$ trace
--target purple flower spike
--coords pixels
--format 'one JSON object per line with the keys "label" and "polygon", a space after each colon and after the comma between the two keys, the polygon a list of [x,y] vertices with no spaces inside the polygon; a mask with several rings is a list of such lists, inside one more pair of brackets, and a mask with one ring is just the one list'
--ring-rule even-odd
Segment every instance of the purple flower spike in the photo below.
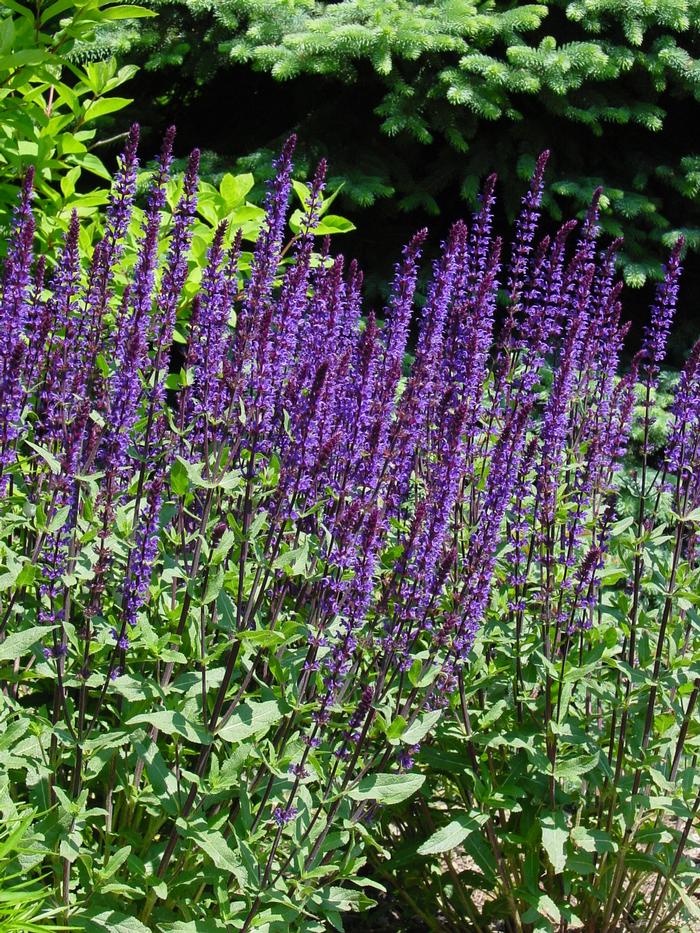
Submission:
{"label": "purple flower spike", "polygon": [[660,365],[665,357],[668,337],[676,308],[681,270],[681,255],[685,242],[683,237],[679,237],[665,267],[663,280],[657,288],[654,303],[652,307],[650,325],[646,328],[643,341],[644,363],[643,369],[645,378],[652,386],[656,386]]}

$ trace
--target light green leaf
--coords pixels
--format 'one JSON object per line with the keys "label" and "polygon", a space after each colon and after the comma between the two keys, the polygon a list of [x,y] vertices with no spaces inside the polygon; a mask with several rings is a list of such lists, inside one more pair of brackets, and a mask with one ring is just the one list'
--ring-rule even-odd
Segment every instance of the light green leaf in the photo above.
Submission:
{"label": "light green leaf", "polygon": [[29,652],[30,648],[34,647],[52,631],[55,626],[45,625],[47,626],[35,626],[23,631],[11,634],[0,645],[0,662],[10,660],[14,660]]}
{"label": "light green leaf", "polygon": [[319,223],[314,229],[314,234],[319,235],[331,235],[351,232],[356,229],[355,225],[347,219],[336,215],[328,214],[323,216]]}
{"label": "light green leaf", "polygon": [[86,933],[131,933],[150,933],[149,929],[137,919],[118,912],[107,910],[93,916],[78,915],[71,918],[71,923],[76,925],[76,929],[82,930]]}
{"label": "light green leaf", "polygon": [[213,737],[203,726],[188,719],[180,712],[167,710],[151,712],[135,716],[126,723],[127,726],[138,725],[145,725],[155,728],[168,735],[179,735],[194,743],[203,744],[211,744]]}
{"label": "light green leaf", "polygon": [[409,745],[415,745],[421,742],[439,720],[442,714],[442,710],[435,710],[420,715],[405,731],[401,736],[401,741]]}
{"label": "light green leaf", "polygon": [[240,742],[252,735],[266,732],[270,726],[282,719],[283,713],[277,701],[270,701],[242,703],[239,708],[221,728],[217,730],[217,735],[225,741],[234,742]]}
{"label": "light green leaf", "polygon": [[475,818],[465,813],[456,815],[451,822],[437,830],[432,836],[417,849],[418,853],[422,855],[436,854],[452,850],[459,845],[473,832],[478,831],[480,827],[486,820],[486,815],[480,814]]}
{"label": "light green leaf", "polygon": [[170,485],[172,490],[175,495],[184,495],[187,491],[189,487],[189,483],[188,472],[183,461],[177,458],[172,464],[170,471]]}
{"label": "light green leaf", "polygon": [[564,813],[558,812],[547,815],[541,819],[542,845],[556,874],[562,872],[566,863],[565,845],[569,836],[569,831]]}
{"label": "light green leaf", "polygon": [[386,729],[386,738],[390,741],[398,739],[401,736],[405,729],[407,724],[405,718],[402,716],[397,716]]}
{"label": "light green leaf", "polygon": [[25,441],[26,445],[35,451],[47,464],[54,475],[58,475],[61,471],[61,465],[58,459],[47,449],[30,441]]}
{"label": "light green leaf", "polygon": [[272,570],[285,569],[290,576],[300,575],[304,574],[306,567],[308,555],[308,543],[305,543],[296,548],[286,551],[281,554],[272,562]]}
{"label": "light green leaf", "polygon": [[91,102],[86,109],[83,119],[85,123],[99,118],[103,116],[120,110],[126,107],[133,99],[115,96],[100,98]]}
{"label": "light green leaf", "polygon": [[350,798],[357,800],[373,800],[390,805],[399,803],[411,796],[421,787],[425,780],[424,775],[414,774],[403,774],[380,773],[363,778],[357,787],[350,791]]}
{"label": "light green leaf", "polygon": [[230,847],[221,832],[210,830],[190,830],[187,834],[212,861],[217,868],[234,875],[241,888],[245,885],[247,878],[246,872],[240,855]]}
{"label": "light green leaf", "polygon": [[148,18],[156,16],[156,12],[141,6],[132,4],[120,4],[119,6],[111,7],[100,11],[100,18],[108,20],[116,20],[136,18]]}
{"label": "light green leaf", "polygon": [[70,506],[64,506],[56,510],[45,530],[50,534],[53,534],[59,530],[65,525],[70,513]]}
{"label": "light green leaf", "polygon": [[226,203],[229,208],[235,207],[244,202],[245,197],[254,185],[254,176],[250,173],[243,174],[235,176],[227,172],[223,177],[220,184],[220,192]]}

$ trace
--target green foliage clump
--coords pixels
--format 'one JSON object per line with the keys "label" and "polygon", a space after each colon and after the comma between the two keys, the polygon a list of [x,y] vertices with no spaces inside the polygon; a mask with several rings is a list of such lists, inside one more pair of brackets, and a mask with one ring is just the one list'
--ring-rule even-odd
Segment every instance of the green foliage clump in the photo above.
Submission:
{"label": "green foliage clump", "polygon": [[[300,120],[326,140],[338,135],[338,151],[330,152],[332,163],[349,177],[345,193],[362,205],[398,193],[400,208],[436,212],[456,191],[473,203],[482,175],[495,167],[506,184],[506,204],[514,213],[522,179],[530,174],[535,154],[556,139],[555,177],[545,206],[555,220],[572,209],[583,210],[596,186],[606,184],[603,223],[607,233],[627,238],[620,258],[627,282],[635,287],[659,271],[658,259],[682,232],[692,249],[700,246],[698,154],[688,150],[687,120],[698,97],[700,66],[697,59],[700,4],[695,0],[651,0],[647,3],[556,0],[527,4],[450,0],[422,4],[407,0],[343,0],[337,3],[294,0],[148,0],[160,16],[145,29],[123,31],[113,40],[150,70],[177,66],[178,93],[212,83],[233,102],[242,86],[221,69],[234,64],[269,74],[277,81],[299,83],[309,101],[297,108]],[[357,85],[358,98],[352,121],[353,144],[351,154],[342,127],[350,121],[347,108],[337,106],[337,96],[345,85]],[[322,83],[308,94],[307,75]]]}

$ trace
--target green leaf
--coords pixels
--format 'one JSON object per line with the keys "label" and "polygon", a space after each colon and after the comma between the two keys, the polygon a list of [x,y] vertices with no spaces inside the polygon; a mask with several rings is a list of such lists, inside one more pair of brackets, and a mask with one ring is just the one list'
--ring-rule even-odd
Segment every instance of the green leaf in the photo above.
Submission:
{"label": "green leaf", "polygon": [[167,766],[155,743],[139,731],[133,742],[134,747],[137,753],[144,761],[146,773],[153,789],[159,799],[159,804],[168,814],[172,815],[178,811],[175,801],[178,788],[174,775]]}
{"label": "green leaf", "polygon": [[213,601],[217,598],[223,587],[225,572],[224,564],[219,563],[218,565],[213,565],[210,569],[208,576],[206,589],[201,604],[206,605]]}
{"label": "green leaf", "polygon": [[177,711],[164,710],[162,711],[155,711],[138,715],[127,721],[126,726],[145,725],[155,728],[168,735],[179,735],[192,742],[200,744],[210,744],[214,738],[203,726],[188,719],[181,713]]}
{"label": "green leaf", "polygon": [[227,742],[240,742],[252,735],[266,732],[271,726],[282,718],[283,714],[278,701],[272,701],[254,702],[250,701],[242,704],[224,725],[217,730],[218,736]]}
{"label": "green leaf", "polygon": [[299,575],[303,575],[305,571],[308,557],[308,543],[306,542],[297,548],[288,550],[279,555],[272,563],[272,570],[285,569],[288,575],[292,576]]}
{"label": "green leaf", "polygon": [[47,625],[43,626],[35,626],[23,631],[11,634],[0,645],[0,662],[9,660],[13,661],[25,654],[33,647],[42,641],[56,626]]}
{"label": "green leaf", "polygon": [[569,831],[565,816],[562,812],[558,811],[556,813],[547,815],[540,820],[542,839],[542,845],[556,874],[562,872],[566,863],[565,846],[569,836]]}
{"label": "green leaf", "polygon": [[211,919],[205,920],[177,921],[173,923],[161,923],[158,929],[164,933],[225,933],[231,928],[217,920]]}
{"label": "green leaf", "polygon": [[314,233],[318,235],[330,235],[350,232],[356,229],[355,225],[347,219],[337,215],[326,214],[314,229]]}
{"label": "green leaf", "polygon": [[132,99],[128,98],[114,96],[101,98],[93,101],[87,106],[83,119],[85,123],[99,118],[108,114],[113,113],[125,108],[128,104],[132,103]]}
{"label": "green leaf", "polygon": [[223,177],[220,184],[220,192],[226,203],[229,208],[235,207],[244,202],[245,197],[254,185],[254,176],[250,173],[243,174],[235,176],[227,172]]}
{"label": "green leaf", "polygon": [[415,745],[420,743],[435,725],[443,714],[440,709],[422,714],[409,726],[401,736],[401,741],[409,745]]}
{"label": "green leaf", "polygon": [[152,932],[137,919],[112,910],[108,910],[92,916],[79,915],[71,917],[71,924],[77,924],[74,928],[82,930],[86,933],[131,933],[150,933]]}
{"label": "green leaf", "polygon": [[156,12],[141,6],[132,4],[120,4],[119,6],[111,7],[100,11],[100,18],[106,20],[116,20],[136,18],[148,18],[156,16]]}
{"label": "green leaf", "polygon": [[599,760],[599,753],[591,755],[587,755],[570,758],[558,758],[555,763],[555,768],[554,772],[555,776],[558,780],[574,780],[579,779],[597,765]]}
{"label": "green leaf", "polygon": [[54,475],[58,475],[61,471],[61,465],[58,459],[47,449],[30,441],[25,441],[26,445],[35,451],[47,464]]}
{"label": "green leaf", "polygon": [[475,818],[465,813],[456,815],[452,821],[438,830],[418,848],[417,852],[422,855],[436,854],[452,850],[463,842],[472,832],[476,832],[487,818],[486,814],[480,814]]}
{"label": "green leaf", "polygon": [[50,534],[53,534],[59,530],[65,525],[70,513],[70,506],[64,506],[56,510],[45,530]]}
{"label": "green leaf", "polygon": [[386,737],[389,741],[398,739],[402,734],[405,729],[407,724],[405,718],[402,716],[397,716],[386,729]]}
{"label": "green leaf", "polygon": [[187,833],[188,838],[192,839],[212,861],[216,867],[234,876],[238,882],[240,887],[243,888],[248,878],[240,855],[230,847],[221,832],[210,830],[194,830],[190,829]]}
{"label": "green leaf", "polygon": [[694,920],[700,920],[700,907],[694,897],[691,897],[683,887],[671,878],[670,881],[671,885],[676,891],[685,908]]}
{"label": "green leaf", "polygon": [[172,490],[175,495],[183,495],[188,491],[189,485],[189,479],[188,472],[182,460],[176,459],[172,464],[170,471],[170,485]]}
{"label": "green leaf", "polygon": [[285,635],[280,632],[261,629],[262,630],[244,630],[237,633],[237,637],[242,641],[262,647],[279,646],[285,641]]}
{"label": "green leaf", "polygon": [[424,784],[425,776],[417,774],[403,774],[379,773],[362,778],[357,787],[350,791],[349,797],[356,800],[374,800],[389,805],[397,804],[411,796]]}

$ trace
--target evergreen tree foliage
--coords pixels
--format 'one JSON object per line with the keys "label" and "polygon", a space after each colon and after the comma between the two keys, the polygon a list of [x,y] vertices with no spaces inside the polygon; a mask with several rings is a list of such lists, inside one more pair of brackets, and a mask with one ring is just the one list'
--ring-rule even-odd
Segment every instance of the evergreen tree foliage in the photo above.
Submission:
{"label": "evergreen tree foliage", "polygon": [[[700,90],[700,0],[549,0],[535,4],[502,0],[338,0],[148,0],[161,16],[131,32],[112,33],[110,42],[136,53],[150,70],[175,65],[194,87],[222,81],[222,67],[237,65],[268,74],[280,82],[302,82],[309,75],[322,82],[329,106],[310,100],[306,118],[326,125],[325,139],[334,137],[328,122],[349,120],[348,113],[333,111],[332,102],[341,84],[363,86],[366,113],[353,115],[355,139],[344,194],[363,204],[388,195],[396,196],[402,209],[435,212],[454,191],[473,202],[482,176],[496,163],[511,212],[538,151],[548,146],[554,149],[552,192],[546,207],[554,220],[573,207],[583,210],[597,184],[606,185],[603,222],[609,234],[626,234],[622,260],[628,282],[639,286],[658,269],[658,259],[682,232],[692,250],[700,248],[700,156],[690,128],[697,121]],[[224,81],[216,85],[227,107],[236,107],[236,90]],[[410,159],[413,142],[430,148]],[[333,163],[342,165],[343,153],[330,150]],[[391,165],[378,153],[391,152]]]}

